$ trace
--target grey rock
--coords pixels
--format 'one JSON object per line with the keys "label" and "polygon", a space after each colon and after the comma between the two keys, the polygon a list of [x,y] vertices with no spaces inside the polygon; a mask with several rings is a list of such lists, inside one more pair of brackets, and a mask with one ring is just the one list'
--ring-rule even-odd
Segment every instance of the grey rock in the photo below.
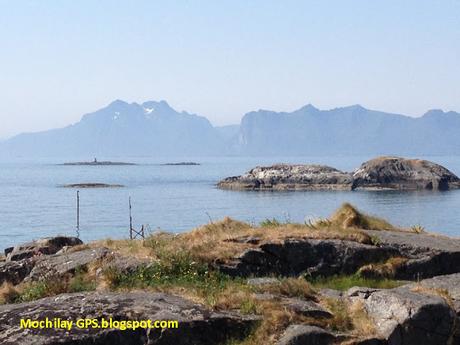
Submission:
{"label": "grey rock", "polygon": [[323,288],[318,291],[318,294],[324,298],[339,299],[341,299],[343,296],[343,291],[332,289],[327,288]]}
{"label": "grey rock", "polygon": [[14,285],[18,284],[24,280],[26,276],[30,273],[34,265],[33,260],[20,260],[22,261],[0,262],[0,285],[6,282]]}
{"label": "grey rock", "polygon": [[[176,344],[181,345],[207,345],[223,343],[231,339],[243,339],[259,319],[252,316],[244,316],[234,313],[214,312],[182,298],[166,294],[145,292],[109,293],[94,292],[88,293],[63,294],[58,296],[41,299],[33,302],[0,306],[0,343],[6,345],[25,345],[78,344],[82,345],[97,344],[126,345],[139,345],[143,344],[162,345]],[[58,318],[75,321],[80,318],[126,320],[177,320],[180,328],[159,330],[153,329],[121,330],[96,328],[80,329],[74,326],[70,332],[59,329],[20,329],[20,318],[41,319],[47,317],[51,319]]]}
{"label": "grey rock", "polygon": [[4,249],[5,257],[10,253],[13,251],[14,247],[8,247]]}
{"label": "grey rock", "polygon": [[411,189],[446,190],[452,188],[460,188],[460,180],[457,176],[447,169],[435,163],[429,161],[417,159],[408,159],[396,157],[378,157],[362,164],[353,174],[353,189]]}
{"label": "grey rock", "polygon": [[351,174],[343,172],[331,167],[319,165],[301,165],[280,164],[276,165],[263,167],[257,167],[252,169],[243,175],[226,178],[218,183],[218,187],[225,189],[250,190],[320,190],[324,189],[347,190],[351,189],[353,180]]}
{"label": "grey rock", "polygon": [[268,277],[261,277],[259,278],[251,278],[247,280],[248,285],[257,286],[266,285],[279,284],[280,282],[280,280],[276,278]]}
{"label": "grey rock", "polygon": [[377,289],[376,289],[365,287],[351,287],[346,293],[346,297],[350,298],[357,297],[366,299],[367,298],[373,293],[379,290]]}
{"label": "grey rock", "polygon": [[30,273],[24,280],[29,281],[45,280],[49,278],[62,276],[68,273],[73,273],[78,269],[84,269],[89,264],[102,259],[108,256],[110,252],[107,248],[100,247],[102,248],[86,249],[69,253],[57,254],[49,256],[45,256],[39,257]]}
{"label": "grey rock", "polygon": [[82,244],[83,242],[79,239],[75,237],[58,236],[56,237],[44,238],[33,241],[15,246],[7,255],[6,261],[16,261],[32,257],[36,255],[47,255],[54,254],[65,246],[73,246]]}
{"label": "grey rock", "polygon": [[359,268],[368,264],[384,262],[391,257],[400,257],[408,259],[395,268],[395,278],[403,280],[417,280],[440,275],[451,274],[460,272],[460,239],[422,233],[415,233],[406,231],[361,230],[375,240],[375,246],[352,241],[333,239],[311,239],[307,238],[287,239],[281,242],[263,242],[248,249],[238,256],[224,263],[220,262],[215,264],[221,271],[230,275],[247,277],[251,276],[264,277],[273,275],[292,276],[303,274],[314,277],[356,273]]}
{"label": "grey rock", "polygon": [[363,297],[362,300],[369,315],[374,320],[379,338],[385,339],[390,345],[419,345],[423,339],[423,345],[449,345],[455,330],[457,319],[455,312],[443,298],[433,294],[424,294],[413,291],[406,287],[401,287],[396,289],[384,290],[379,290],[372,293],[367,297]]}
{"label": "grey rock", "polygon": [[282,298],[281,302],[287,309],[293,311],[298,314],[317,319],[318,318],[330,318],[334,316],[319,304],[315,302],[310,300],[306,300],[298,298]]}
{"label": "grey rock", "polygon": [[258,248],[249,249],[233,260],[224,264],[217,264],[218,268],[223,272],[233,276],[268,276],[272,275],[295,276],[305,274],[313,277],[320,276],[329,276],[337,274],[353,274],[364,264],[383,261],[399,253],[393,248],[368,245],[352,241],[336,240],[305,239],[289,239],[279,243],[263,243]]}
{"label": "grey rock", "polygon": [[104,265],[104,269],[112,269],[121,274],[130,274],[135,272],[150,265],[152,261],[147,259],[142,260],[134,257],[129,257],[120,255],[115,253],[111,253],[107,259]]}
{"label": "grey rock", "polygon": [[435,289],[441,289],[446,291],[452,299],[460,301],[460,273],[438,276],[428,279],[421,280],[420,282],[412,284],[411,286],[415,286],[419,285],[425,287]]}
{"label": "grey rock", "polygon": [[397,269],[395,277],[401,279],[415,280],[432,277],[438,275],[450,274],[460,272],[460,239],[446,237],[441,235],[419,234],[410,232],[362,230],[372,237],[378,239],[379,245],[392,248],[398,253],[398,256],[410,259]]}
{"label": "grey rock", "polygon": [[323,345],[333,344],[337,338],[331,333],[321,328],[315,326],[307,325],[290,325],[286,330],[281,338],[278,343],[278,345]]}
{"label": "grey rock", "polygon": [[276,301],[288,310],[289,310],[307,317],[316,318],[331,318],[333,315],[319,304],[312,300],[308,300],[300,298],[292,297],[286,297],[281,295],[268,293],[260,293],[254,295],[257,300],[262,301]]}
{"label": "grey rock", "polygon": [[[420,287],[444,292],[451,298],[453,306],[458,316],[460,316],[460,272],[455,274],[437,276],[429,279],[425,279],[418,282],[407,285],[410,288],[415,289]],[[459,322],[460,325],[460,319]]]}

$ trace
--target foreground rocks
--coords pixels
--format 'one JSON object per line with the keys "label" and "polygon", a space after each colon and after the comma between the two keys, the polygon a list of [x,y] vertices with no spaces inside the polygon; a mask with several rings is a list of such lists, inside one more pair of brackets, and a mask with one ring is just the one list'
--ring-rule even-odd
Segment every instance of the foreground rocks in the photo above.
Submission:
{"label": "foreground rocks", "polygon": [[385,339],[390,344],[419,344],[422,340],[424,345],[433,345],[448,344],[450,340],[456,332],[457,322],[457,317],[455,312],[443,297],[433,294],[427,294],[415,292],[406,287],[403,287],[394,289],[374,291],[362,299],[369,315],[375,323],[375,327],[377,334],[380,338]]}
{"label": "foreground rocks", "polygon": [[335,343],[336,337],[332,333],[325,330],[321,328],[315,326],[305,325],[293,325],[289,326],[278,343],[278,345],[301,345],[305,344],[314,345],[327,345]]}
{"label": "foreground rocks", "polygon": [[65,247],[69,247],[79,245],[84,243],[81,240],[75,237],[58,236],[56,237],[44,238],[5,249],[6,261],[16,261],[32,257],[38,255],[48,255],[57,253],[60,250]]}
{"label": "foreground rocks", "polygon": [[356,189],[375,190],[383,189],[410,190],[422,189],[431,190],[443,190],[460,188],[460,179],[447,169],[435,163],[424,160],[414,159],[407,159],[396,157],[379,157],[363,163],[354,173],[346,173],[331,167],[319,165],[298,165],[280,164],[271,166],[254,168],[243,175],[230,177],[224,179],[218,183],[218,187],[225,189],[246,190],[352,190]]}
{"label": "foreground rocks", "polygon": [[[89,344],[133,345],[154,344],[160,345],[178,344],[190,345],[221,344],[232,339],[242,339],[246,336],[257,321],[256,317],[238,315],[233,313],[213,312],[199,305],[179,297],[160,293],[137,292],[123,293],[104,293],[95,292],[87,293],[64,294],[27,303],[0,306],[0,343],[6,345],[14,345]],[[148,329],[126,330],[93,328],[81,329],[74,324],[80,318],[126,320],[171,320],[179,322],[179,329]],[[38,329],[26,330],[19,327],[21,318],[29,318],[33,320],[46,318],[52,319],[56,318],[75,321],[71,331],[60,329]]]}
{"label": "foreground rocks", "polygon": [[355,288],[348,291],[347,298],[353,301],[358,301],[362,302],[369,316],[375,324],[377,338],[384,340],[384,344],[397,345],[416,345],[420,344],[429,345],[460,345],[460,309],[459,298],[460,274],[452,274],[423,280],[418,283],[409,284],[398,288],[386,290],[359,288]]}
{"label": "foreground rocks", "polygon": [[303,238],[304,239],[287,239],[279,243],[263,243],[252,249],[247,250],[239,256],[230,261],[217,265],[221,271],[232,276],[268,276],[272,275],[293,276],[304,274],[314,277],[319,276],[328,276],[340,274],[353,274],[362,266],[367,263],[380,262],[399,254],[395,248],[374,246],[352,241],[340,240],[323,240]]}
{"label": "foreground rocks", "polygon": [[330,239],[290,238],[277,242],[261,242],[229,261],[217,263],[217,267],[223,272],[233,276],[257,276],[261,277],[274,275],[291,276],[297,276],[302,274],[313,277],[355,273],[363,266],[373,264],[377,267],[391,258],[400,258],[400,265],[393,267],[392,276],[382,278],[394,278],[408,280],[416,280],[440,275],[460,272],[460,240],[436,235],[414,233],[402,231],[361,230],[372,238],[374,244],[365,244],[348,240]]}
{"label": "foreground rocks", "polygon": [[374,239],[377,245],[381,247],[389,247],[394,249],[398,252],[397,256],[408,259],[395,268],[394,277],[398,279],[417,280],[430,277],[460,272],[460,239],[433,234],[419,234],[410,232],[398,231],[388,231],[362,230]]}
{"label": "foreground rocks", "polygon": [[[244,339],[260,321],[255,316],[244,316],[236,309],[258,311],[275,306],[274,314],[281,312],[283,325],[270,340],[269,344],[290,345],[304,344],[383,345],[460,345],[460,240],[436,235],[403,231],[373,230],[354,227],[364,221],[346,222],[344,229],[342,220],[332,217],[324,227],[294,227],[291,236],[274,236],[273,229],[265,229],[271,236],[263,236],[258,229],[249,228],[243,236],[226,238],[220,242],[241,248],[240,254],[228,260],[213,260],[213,268],[232,276],[246,277],[251,290],[232,290],[229,298],[236,297],[238,302],[224,308],[225,302],[216,309],[228,309],[232,312],[215,312],[181,297],[147,292],[103,292],[108,285],[98,285],[98,291],[72,294],[67,293],[30,302],[0,306],[0,344],[209,344],[230,344],[232,339]],[[0,263],[0,283],[7,282],[16,285],[23,282],[46,281],[69,279],[81,269],[91,274],[95,282],[104,282],[103,268],[126,275],[143,272],[142,268],[153,264],[151,259],[128,258],[102,247],[93,248],[89,245],[74,246],[81,242],[77,239],[49,238],[18,246],[8,250],[9,259]],[[75,321],[80,318],[128,320],[179,320],[179,329],[157,330],[80,329],[74,327],[71,331],[44,329],[24,330],[19,327],[20,318],[42,319],[46,317]],[[330,289],[315,291],[303,281],[300,287],[292,280],[287,284],[283,276],[327,277],[333,275],[352,275],[358,272],[386,272],[380,267],[391,268],[391,278],[417,281],[392,289],[379,289],[364,287],[355,287],[343,292]],[[367,322],[367,332],[360,333],[349,327],[335,327],[334,322],[347,317],[346,312],[354,317],[351,306],[360,310],[361,322]],[[240,292],[250,294],[247,306],[238,301]],[[288,231],[292,228],[285,226],[277,230]],[[338,229],[345,231],[344,238]],[[328,234],[339,238],[327,238]]]}

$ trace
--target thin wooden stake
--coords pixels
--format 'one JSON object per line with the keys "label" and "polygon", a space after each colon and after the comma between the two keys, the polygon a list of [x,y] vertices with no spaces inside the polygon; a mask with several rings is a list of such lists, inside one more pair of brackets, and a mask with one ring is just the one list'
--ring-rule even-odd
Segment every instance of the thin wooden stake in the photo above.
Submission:
{"label": "thin wooden stake", "polygon": [[130,238],[132,241],[133,237],[133,233],[132,218],[132,210],[131,201],[131,197],[129,197],[129,212],[130,228]]}
{"label": "thin wooden stake", "polygon": [[77,236],[79,239],[80,233],[80,202],[79,191],[77,191],[77,217],[76,222],[77,220],[76,228]]}

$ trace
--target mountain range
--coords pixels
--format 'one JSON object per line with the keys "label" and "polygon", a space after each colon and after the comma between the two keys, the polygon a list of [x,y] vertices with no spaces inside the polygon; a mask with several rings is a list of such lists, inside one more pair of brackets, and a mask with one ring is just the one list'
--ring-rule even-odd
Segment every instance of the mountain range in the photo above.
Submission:
{"label": "mountain range", "polygon": [[33,133],[24,133],[0,143],[0,156],[26,157],[67,156],[182,156],[243,155],[259,156],[334,155],[450,155],[460,153],[460,113],[432,110],[417,118],[372,110],[356,105],[328,110],[320,110],[310,104],[292,112],[277,112],[265,110],[253,111],[244,115],[239,125],[215,127],[204,117],[174,110],[166,101],[150,101],[140,104],[116,100],[100,110],[84,115],[78,123],[63,128]]}

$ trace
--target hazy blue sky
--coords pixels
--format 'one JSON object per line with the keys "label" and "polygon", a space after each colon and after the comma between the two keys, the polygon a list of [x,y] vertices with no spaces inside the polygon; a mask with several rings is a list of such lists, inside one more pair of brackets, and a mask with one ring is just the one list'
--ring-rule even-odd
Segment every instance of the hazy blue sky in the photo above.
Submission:
{"label": "hazy blue sky", "polygon": [[176,109],[190,111],[206,116],[215,124],[237,123],[245,112],[258,109],[293,110],[309,102],[323,109],[358,103],[370,108],[417,116],[431,108],[460,111],[460,0],[308,1],[97,1],[6,1],[0,0],[0,138],[16,133],[62,126],[78,121],[83,113],[94,111],[117,98],[136,102],[165,99]]}

